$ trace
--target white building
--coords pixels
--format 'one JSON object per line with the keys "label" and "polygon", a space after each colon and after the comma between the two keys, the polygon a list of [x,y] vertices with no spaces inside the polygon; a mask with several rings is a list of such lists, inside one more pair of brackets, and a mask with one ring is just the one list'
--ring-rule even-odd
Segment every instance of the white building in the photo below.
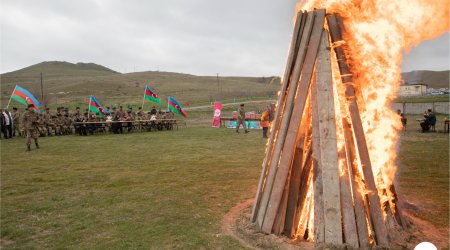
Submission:
{"label": "white building", "polygon": [[418,96],[425,96],[427,93],[427,85],[425,84],[406,84],[400,86],[398,94],[399,97]]}

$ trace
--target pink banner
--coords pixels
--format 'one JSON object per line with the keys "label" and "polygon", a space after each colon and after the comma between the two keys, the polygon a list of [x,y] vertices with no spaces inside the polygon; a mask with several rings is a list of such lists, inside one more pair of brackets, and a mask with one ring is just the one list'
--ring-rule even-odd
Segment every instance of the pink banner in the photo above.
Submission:
{"label": "pink banner", "polygon": [[212,127],[220,128],[219,127],[221,126],[221,122],[220,120],[222,108],[222,103],[220,102],[215,102],[214,105],[214,111],[212,123]]}

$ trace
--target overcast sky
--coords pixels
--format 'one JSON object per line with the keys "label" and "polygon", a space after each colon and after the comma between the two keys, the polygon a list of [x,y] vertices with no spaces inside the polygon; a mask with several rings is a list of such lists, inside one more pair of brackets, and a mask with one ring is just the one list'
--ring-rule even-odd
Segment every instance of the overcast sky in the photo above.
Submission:
{"label": "overcast sky", "polygon": [[[121,72],[156,70],[188,73],[200,75],[235,75],[258,76],[282,75],[292,29],[292,16],[295,9],[295,0],[146,0],[39,0],[0,0],[1,40],[1,60],[0,69],[2,73],[19,69],[43,61],[94,62]],[[449,33],[437,39],[426,42],[415,48],[406,56],[403,67],[404,71],[423,69],[436,70],[449,70]]]}

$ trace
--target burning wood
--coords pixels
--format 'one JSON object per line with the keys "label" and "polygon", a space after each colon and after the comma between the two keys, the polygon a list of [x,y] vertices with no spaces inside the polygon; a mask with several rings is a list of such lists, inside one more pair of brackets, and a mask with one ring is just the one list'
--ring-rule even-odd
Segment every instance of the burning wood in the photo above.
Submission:
{"label": "burning wood", "polygon": [[278,110],[272,126],[272,133],[268,145],[252,214],[252,220],[265,232],[312,240],[319,244],[349,245],[355,248],[366,248],[372,245],[389,246],[388,229],[399,228],[405,224],[401,215],[397,197],[392,183],[381,189],[375,181],[378,169],[373,169],[363,127],[359,105],[363,104],[359,87],[354,85],[351,67],[347,63],[346,44],[343,39],[344,27],[341,18],[334,14],[327,14],[323,8],[309,12],[298,12],[278,103]]}

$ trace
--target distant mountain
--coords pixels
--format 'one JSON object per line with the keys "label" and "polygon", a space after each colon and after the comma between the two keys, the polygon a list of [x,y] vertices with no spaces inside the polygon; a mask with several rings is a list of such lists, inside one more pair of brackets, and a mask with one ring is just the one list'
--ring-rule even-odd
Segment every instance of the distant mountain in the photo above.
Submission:
{"label": "distant mountain", "polygon": [[19,70],[2,74],[2,78],[14,77],[33,76],[38,75],[42,72],[44,75],[51,76],[72,76],[77,75],[90,76],[94,76],[115,74],[119,74],[119,73],[101,65],[93,63],[82,63],[80,62],[75,64],[63,61],[47,61],[32,65]]}
{"label": "distant mountain", "polygon": [[450,72],[449,70],[445,71],[428,71],[425,70],[421,71],[415,71],[402,73],[402,78],[404,82],[404,84],[413,84],[420,83],[428,85],[429,88],[449,88],[450,78]]}
{"label": "distant mountain", "polygon": [[[142,98],[145,85],[149,85],[154,91],[164,99],[168,96],[172,96],[182,103],[198,104],[205,105],[219,98],[231,100],[235,98],[275,98],[279,87],[280,77],[229,77],[199,76],[178,73],[153,71],[121,74],[103,66],[92,63],[80,63],[74,64],[66,62],[43,62],[12,72],[2,74],[0,78],[1,94],[1,102],[4,106],[8,101],[14,86],[19,85],[27,89],[41,99],[40,71],[43,73],[43,90],[46,102],[50,105],[63,104],[84,105],[89,95],[93,95],[105,105],[132,104],[142,106]],[[147,101],[145,105],[153,105]]]}

